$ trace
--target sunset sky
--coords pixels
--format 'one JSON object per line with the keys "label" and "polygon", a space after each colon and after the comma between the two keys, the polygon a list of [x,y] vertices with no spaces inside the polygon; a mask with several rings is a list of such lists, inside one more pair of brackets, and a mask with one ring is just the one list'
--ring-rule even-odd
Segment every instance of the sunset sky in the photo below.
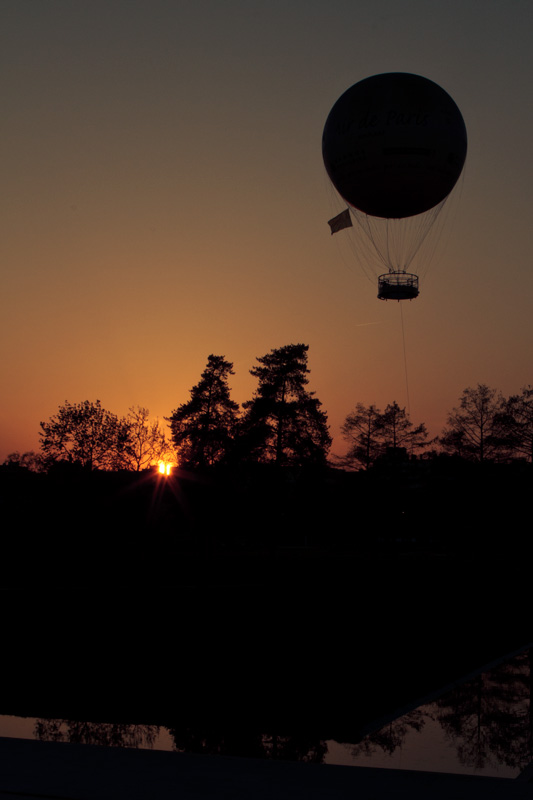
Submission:
{"label": "sunset sky", "polygon": [[309,345],[310,384],[328,413],[335,452],[343,452],[340,425],[356,403],[408,406],[399,303],[378,301],[375,288],[343,248],[342,233],[332,237],[326,221],[337,212],[321,155],[322,128],[332,104],[350,85],[370,75],[390,71],[418,72],[439,84],[456,100],[467,125],[469,145],[465,174],[453,199],[453,216],[443,238],[443,250],[429,267],[418,300],[403,303],[411,418],[437,435],[464,388],[484,382],[508,395],[533,382],[533,145],[533,3],[529,0],[375,0],[371,2],[307,0],[2,0],[0,7],[0,73],[2,165],[0,462],[11,451],[37,449],[39,425],[63,403],[97,399],[118,416],[139,404],[161,419],[186,400],[212,352],[233,362],[232,397],[240,403],[250,398],[256,385],[249,373],[257,358],[276,347],[301,342]]}

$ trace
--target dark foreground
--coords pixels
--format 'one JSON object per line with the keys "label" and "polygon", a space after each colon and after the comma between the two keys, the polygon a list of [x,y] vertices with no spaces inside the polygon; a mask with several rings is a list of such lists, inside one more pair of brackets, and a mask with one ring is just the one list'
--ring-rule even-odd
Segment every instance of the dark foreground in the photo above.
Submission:
{"label": "dark foreground", "polygon": [[251,731],[355,741],[367,723],[533,640],[531,621],[529,548],[519,529],[521,509],[510,494],[520,495],[518,484],[461,482],[410,486],[396,497],[385,480],[366,487],[341,479],[303,487],[286,482],[280,494],[260,480],[251,486],[164,486],[151,482],[138,492],[123,482],[108,492],[81,481],[60,481],[29,487],[13,481],[4,497],[9,524],[3,542],[1,613],[3,664],[1,713],[89,720],[154,723],[205,734],[210,731],[236,736]]}
{"label": "dark foreground", "polygon": [[165,800],[178,797],[182,800],[204,800],[229,796],[235,800],[261,799],[293,800],[333,798],[337,800],[387,800],[392,797],[408,800],[458,800],[508,800],[533,797],[533,786],[525,780],[507,780],[445,774],[317,765],[204,756],[0,739],[1,795],[8,800],[67,796],[73,800],[129,800],[133,797],[143,800]]}
{"label": "dark foreground", "polygon": [[367,723],[530,641],[528,571],[518,567],[511,575],[499,575],[497,563],[460,563],[444,558],[412,556],[329,559],[292,556],[276,576],[276,560],[269,562],[273,581],[236,587],[212,586],[185,589],[138,584],[110,587],[88,582],[28,586],[2,592],[3,692],[1,713],[106,721],[144,722],[206,731],[255,730],[354,741]]}

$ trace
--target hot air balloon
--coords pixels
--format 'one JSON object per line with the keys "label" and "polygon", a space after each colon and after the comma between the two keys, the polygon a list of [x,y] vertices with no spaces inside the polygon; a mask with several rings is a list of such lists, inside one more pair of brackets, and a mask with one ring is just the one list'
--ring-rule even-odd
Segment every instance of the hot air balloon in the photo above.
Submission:
{"label": "hot air balloon", "polygon": [[335,189],[349,206],[349,216],[344,212],[330,221],[331,232],[353,225],[355,236],[365,244],[370,258],[387,271],[378,276],[378,298],[383,299],[412,299],[418,296],[418,274],[412,268],[415,258],[425,244],[448,197],[458,180],[466,158],[467,140],[465,123],[455,102],[442,88],[429,79],[410,73],[386,73],[367,78],[353,85],[335,103],[328,116],[323,132],[322,149],[325,167]]}

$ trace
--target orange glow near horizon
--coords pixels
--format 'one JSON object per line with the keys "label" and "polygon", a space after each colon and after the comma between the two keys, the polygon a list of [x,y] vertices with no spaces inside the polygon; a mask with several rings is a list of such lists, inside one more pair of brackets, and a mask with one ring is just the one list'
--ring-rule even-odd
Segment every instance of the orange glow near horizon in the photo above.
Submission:
{"label": "orange glow near horizon", "polygon": [[171,474],[172,468],[172,464],[169,462],[160,461],[158,465],[158,470],[159,474],[166,476],[170,476]]}
{"label": "orange glow near horizon", "polygon": [[[230,397],[240,404],[251,399],[258,383],[250,372],[270,350],[297,342],[309,345],[309,387],[328,415],[333,455],[345,454],[342,424],[357,404],[407,407],[414,424],[426,423],[431,437],[438,437],[466,387],[484,383],[510,396],[532,381],[531,355],[533,351],[531,241],[533,165],[529,148],[533,113],[527,88],[533,69],[533,3],[493,4],[480,27],[478,4],[462,3],[452,15],[444,4],[343,4],[343,25],[316,2],[303,30],[297,4],[266,4],[258,18],[253,4],[239,3],[238,27],[222,2],[180,3],[129,3],[87,3],[4,3],[0,9],[4,37],[0,78],[4,103],[2,140],[9,155],[2,172],[4,208],[0,221],[2,247],[0,465],[9,454],[40,449],[40,421],[50,419],[62,404],[97,400],[119,418],[138,405],[149,409],[151,420],[167,418],[190,397],[212,352],[234,363]],[[416,300],[402,306],[377,299],[377,283],[367,278],[367,261],[354,252],[346,229],[332,236],[327,221],[342,209],[325,172],[320,146],[326,117],[341,93],[367,76],[396,71],[412,72],[433,80],[454,98],[465,120],[469,144],[465,175]],[[353,29],[358,28],[360,48],[354,60]],[[275,69],[264,54],[278,52]]]}

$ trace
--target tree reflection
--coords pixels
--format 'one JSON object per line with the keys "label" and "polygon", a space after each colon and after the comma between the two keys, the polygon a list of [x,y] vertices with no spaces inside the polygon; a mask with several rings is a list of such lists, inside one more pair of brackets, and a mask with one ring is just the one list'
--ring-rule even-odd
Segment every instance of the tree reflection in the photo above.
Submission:
{"label": "tree reflection", "polygon": [[322,740],[314,740],[308,737],[302,736],[292,736],[262,735],[262,741],[265,757],[269,758],[282,760],[301,761],[309,763],[322,763],[327,752],[327,743]]}
{"label": "tree reflection", "polygon": [[151,749],[159,732],[159,726],[152,725],[86,722],[57,719],[44,719],[38,718],[35,723],[34,734],[36,738],[42,741],[63,742],[82,744],[92,744],[115,747],[142,748]]}
{"label": "tree reflection", "polygon": [[250,733],[246,731],[238,731],[216,732],[208,730],[170,728],[169,731],[174,741],[175,749],[180,752],[240,756],[279,760],[300,761],[311,763],[322,763],[327,752],[327,742],[304,736],[284,736],[273,734]]}
{"label": "tree reflection", "polygon": [[531,672],[531,652],[526,652],[460,686],[436,702],[437,718],[449,739],[455,746],[461,765],[482,769],[490,765],[504,765],[514,768],[524,768],[532,759]]}
{"label": "tree reflection", "polygon": [[383,753],[389,756],[402,747],[409,732],[421,733],[427,721],[433,721],[440,725],[448,742],[453,746],[458,762],[468,770],[480,770],[508,768],[520,772],[533,760],[532,668],[533,651],[525,652],[455,688],[434,702],[403,716],[357,743],[344,745],[354,759]]}
{"label": "tree reflection", "polygon": [[[399,718],[358,742],[344,745],[354,759],[382,753],[391,756],[403,746],[410,733],[422,733],[427,722],[430,728],[440,725],[448,742],[453,746],[459,763],[468,771],[507,768],[520,772],[533,760],[533,732],[531,651],[522,653],[511,660],[458,686],[442,697]],[[168,728],[175,751],[268,759],[322,763],[328,751],[327,742],[318,736],[300,734],[291,736],[253,731],[235,726],[224,729],[182,727],[176,724]],[[40,740],[138,748],[153,748],[160,726],[85,722],[60,719],[37,719],[35,725],[35,736]]]}
{"label": "tree reflection", "polygon": [[396,749],[401,747],[407,735],[411,730],[420,733],[424,727],[427,716],[422,710],[417,709],[393,721],[376,732],[367,736],[360,742],[353,745],[347,745],[349,751],[353,757],[364,756],[370,756],[380,751],[388,755],[392,755]]}

